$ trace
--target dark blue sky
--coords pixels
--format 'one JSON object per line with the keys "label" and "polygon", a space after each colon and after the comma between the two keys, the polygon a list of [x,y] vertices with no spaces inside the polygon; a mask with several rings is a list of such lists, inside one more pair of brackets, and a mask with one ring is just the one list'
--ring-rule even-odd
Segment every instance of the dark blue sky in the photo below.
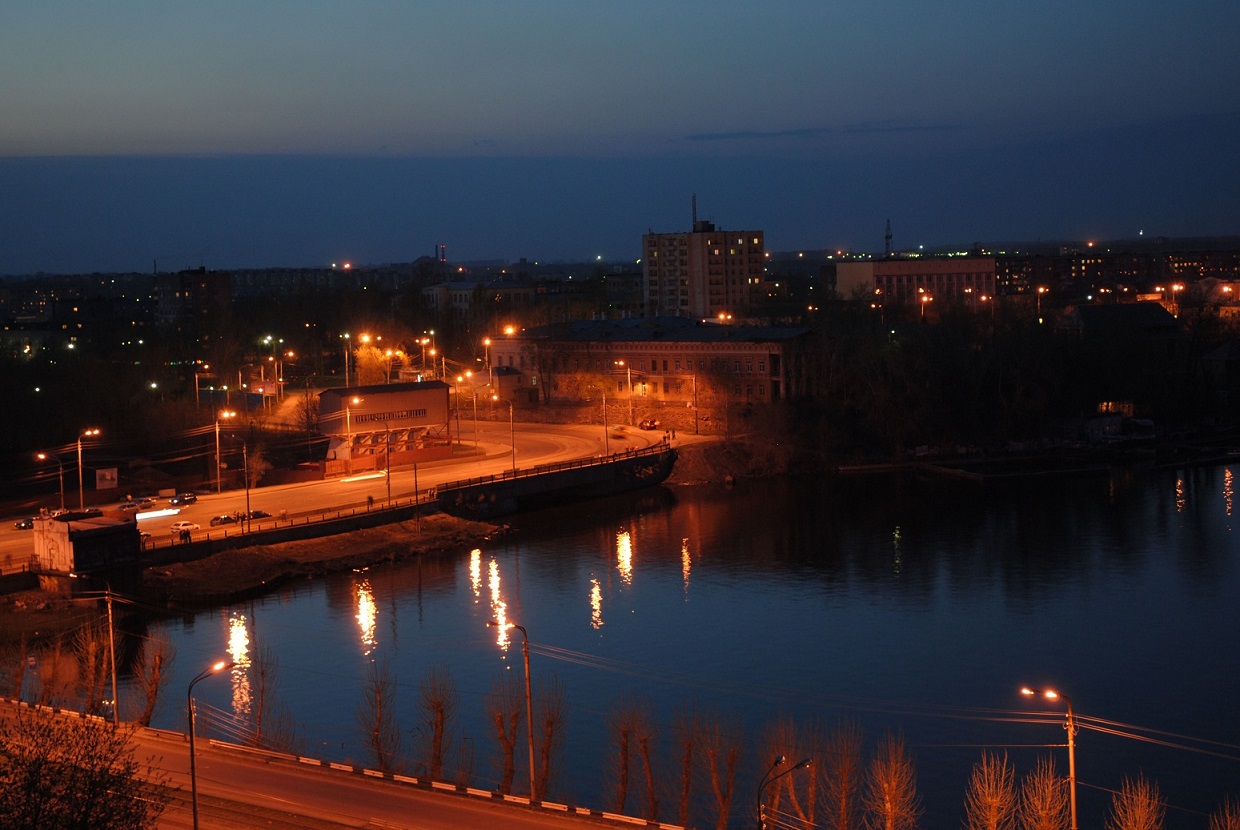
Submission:
{"label": "dark blue sky", "polygon": [[728,228],[766,230],[769,248],[881,250],[884,222],[891,218],[897,247],[1020,240],[1240,234],[1240,53],[1231,41],[1240,27],[1240,3],[1199,1],[1174,4],[1042,3],[1033,8],[978,2],[649,2],[604,5],[563,2],[270,2],[84,4],[52,1],[7,11],[0,47],[0,273],[174,269],[406,261],[444,243],[455,260],[636,258],[644,231],[687,230],[695,192],[700,216]]}

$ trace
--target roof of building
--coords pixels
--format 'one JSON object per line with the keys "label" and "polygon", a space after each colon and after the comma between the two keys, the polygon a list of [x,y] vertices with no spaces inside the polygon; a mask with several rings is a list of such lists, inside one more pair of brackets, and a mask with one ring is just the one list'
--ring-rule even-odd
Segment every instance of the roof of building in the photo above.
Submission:
{"label": "roof of building", "polygon": [[321,394],[328,394],[340,397],[385,393],[391,394],[403,392],[420,391],[429,391],[437,389],[447,389],[448,385],[441,381],[436,380],[432,381],[420,381],[400,382],[384,384],[357,385],[345,387],[335,387],[322,390]]}
{"label": "roof of building", "polygon": [[549,325],[524,331],[520,336],[524,338],[584,342],[598,341],[635,342],[668,341],[673,342],[764,342],[793,340],[810,332],[808,327],[730,325],[679,317],[656,317],[590,321],[573,321]]}

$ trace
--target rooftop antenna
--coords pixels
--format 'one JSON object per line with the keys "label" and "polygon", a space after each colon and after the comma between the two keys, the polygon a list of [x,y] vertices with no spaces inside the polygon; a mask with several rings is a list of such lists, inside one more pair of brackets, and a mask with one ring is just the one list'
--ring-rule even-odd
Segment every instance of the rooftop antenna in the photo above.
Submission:
{"label": "rooftop antenna", "polygon": [[697,212],[696,195],[695,192],[692,196],[692,227],[695,232],[697,229]]}
{"label": "rooftop antenna", "polygon": [[888,218],[886,222],[885,243],[885,251],[884,256],[890,258],[892,254],[892,236],[890,219]]}

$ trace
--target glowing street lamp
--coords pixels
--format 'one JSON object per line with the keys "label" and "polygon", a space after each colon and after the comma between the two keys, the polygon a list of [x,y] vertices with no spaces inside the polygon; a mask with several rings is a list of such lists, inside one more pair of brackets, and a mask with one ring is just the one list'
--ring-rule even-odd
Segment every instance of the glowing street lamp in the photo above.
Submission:
{"label": "glowing street lamp", "polygon": [[490,346],[492,341],[489,337],[485,337],[482,342],[484,346],[485,365],[488,373],[488,383],[493,386],[494,382],[489,353]]}
{"label": "glowing street lamp", "polygon": [[634,422],[633,407],[633,391],[631,375],[631,367],[623,360],[615,360],[614,365],[625,368],[628,388],[629,410],[629,423],[631,426]]}
{"label": "glowing street lamp", "polygon": [[805,758],[790,768],[773,776],[770,774],[787,760],[785,756],[780,755],[775,758],[762,779],[758,791],[758,824],[759,830],[766,830],[765,810],[763,800],[763,795],[766,787],[783,777],[801,769],[807,768],[812,765],[812,758]]}
{"label": "glowing street lamp", "polygon": [[348,450],[348,472],[352,475],[353,467],[353,453],[351,429],[351,407],[362,403],[363,399],[357,396],[353,396],[352,398],[346,399],[345,407],[346,421],[346,443]]}
{"label": "glowing street lamp", "polygon": [[221,460],[220,437],[220,423],[221,419],[230,419],[236,416],[237,412],[229,410],[222,410],[217,413],[215,421],[215,458],[217,485],[217,493],[222,492]]}
{"label": "glowing street lamp", "polygon": [[193,698],[193,688],[200,681],[231,667],[234,663],[227,661],[218,661],[197,675],[189,684],[187,695],[187,708],[189,723],[190,770],[192,801],[193,829],[197,830],[199,826],[196,781],[195,750],[195,710]]}
{"label": "glowing street lamp", "polygon": [[1050,290],[1045,286],[1037,286],[1036,291],[1036,312],[1039,322],[1041,322],[1041,309],[1042,295],[1048,292]]}
{"label": "glowing street lamp", "polygon": [[88,428],[80,433],[76,441],[79,485],[79,510],[84,509],[84,492],[83,475],[82,452],[82,438],[95,437],[100,436],[101,430],[97,428]]}
{"label": "glowing street lamp", "polygon": [[1034,689],[1025,687],[1020,690],[1022,695],[1031,697],[1040,696],[1051,701],[1062,700],[1066,706],[1066,720],[1065,727],[1067,734],[1067,743],[1069,762],[1070,806],[1071,824],[1071,830],[1078,830],[1077,813],[1074,739],[1077,730],[1072,702],[1067,696],[1051,689]]}
{"label": "glowing street lamp", "polygon": [[65,509],[63,473],[63,464],[60,458],[54,454],[50,453],[40,452],[35,456],[40,460],[46,460],[48,457],[54,459],[58,465],[58,479],[59,487],[60,509],[63,513]]}
{"label": "glowing street lamp", "polygon": [[530,797],[531,802],[538,801],[535,786],[534,744],[532,713],[532,702],[529,655],[529,644],[528,633],[523,626],[512,623],[502,624],[494,620],[487,620],[486,625],[490,627],[519,630],[523,637],[523,655],[525,674],[525,688],[527,715],[527,738],[529,753],[529,775]]}
{"label": "glowing street lamp", "polygon": [[345,376],[344,374],[345,387],[349,387],[349,356],[350,346],[349,342],[350,338],[350,333],[344,333],[339,336],[343,339],[344,358],[344,362]]}
{"label": "glowing street lamp", "polygon": [[509,410],[510,432],[510,440],[512,447],[512,470],[515,476],[516,470],[516,458],[515,435],[515,430],[513,418],[513,401],[501,398],[497,395],[492,394],[492,401],[507,403]]}

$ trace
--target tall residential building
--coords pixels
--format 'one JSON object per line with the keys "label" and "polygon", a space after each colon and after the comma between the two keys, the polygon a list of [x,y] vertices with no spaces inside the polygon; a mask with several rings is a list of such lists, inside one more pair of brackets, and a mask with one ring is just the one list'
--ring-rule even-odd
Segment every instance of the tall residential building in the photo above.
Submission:
{"label": "tall residential building", "polygon": [[692,232],[658,234],[651,232],[644,236],[642,258],[646,317],[676,316],[700,319],[744,317],[760,296],[766,268],[763,231],[723,231],[707,221],[694,221]]}

